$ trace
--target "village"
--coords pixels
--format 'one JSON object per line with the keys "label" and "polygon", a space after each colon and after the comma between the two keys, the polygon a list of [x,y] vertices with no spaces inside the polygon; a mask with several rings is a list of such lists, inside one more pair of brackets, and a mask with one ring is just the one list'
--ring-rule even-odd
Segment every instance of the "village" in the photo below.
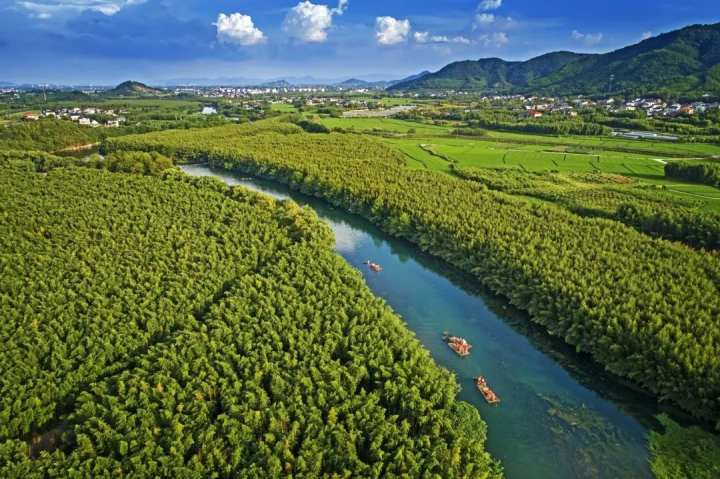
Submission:
{"label": "village", "polygon": [[104,109],[92,107],[83,108],[77,107],[72,108],[44,109],[40,113],[28,112],[24,113],[22,118],[27,121],[36,121],[42,118],[62,119],[76,122],[82,126],[113,128],[118,128],[127,122],[126,117],[122,115],[128,114],[127,110],[122,110]]}
{"label": "village", "polygon": [[658,118],[672,118],[684,115],[690,116],[704,113],[711,110],[720,108],[720,103],[716,102],[709,103],[701,101],[686,103],[670,103],[658,98],[638,98],[622,102],[614,98],[598,100],[580,97],[571,99],[550,97],[484,97],[484,99],[501,100],[517,100],[522,101],[525,111],[524,116],[530,118],[538,118],[547,113],[562,113],[572,117],[577,116],[577,110],[602,108],[607,112],[613,114],[628,112],[644,112],[647,117]]}

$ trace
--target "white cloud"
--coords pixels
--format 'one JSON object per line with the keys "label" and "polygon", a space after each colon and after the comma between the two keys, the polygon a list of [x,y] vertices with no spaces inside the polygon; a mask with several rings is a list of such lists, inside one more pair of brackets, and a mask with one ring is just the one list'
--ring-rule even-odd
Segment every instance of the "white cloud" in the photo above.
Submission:
{"label": "white cloud", "polygon": [[16,1],[16,5],[28,11],[37,18],[46,19],[60,15],[76,15],[86,11],[91,11],[100,13],[109,16],[115,15],[125,7],[145,3],[146,0],[40,0],[36,1]]}
{"label": "white cloud", "polygon": [[349,4],[349,0],[339,0],[337,8],[332,9],[325,5],[314,4],[309,1],[304,1],[299,3],[288,12],[283,24],[283,30],[290,36],[305,42],[316,43],[320,43],[326,41],[328,36],[328,31],[332,24],[333,15],[343,15]]}
{"label": "white cloud", "polygon": [[446,36],[432,35],[428,32],[415,32],[413,36],[415,41],[416,42],[422,44],[433,43],[437,44],[441,43],[450,44],[463,44],[468,45],[472,43],[471,40],[461,36],[450,37]]}
{"label": "white cloud", "polygon": [[220,13],[215,24],[217,31],[217,37],[221,42],[230,43],[235,43],[246,46],[259,44],[266,41],[266,37],[262,31],[255,27],[253,20],[250,16],[238,13],[234,13],[227,15]]}
{"label": "white cloud", "polygon": [[334,14],[341,15],[347,10],[349,4],[349,0],[339,0],[338,2],[338,6],[334,9],[332,11]]}
{"label": "white cloud", "polygon": [[502,47],[506,45],[510,42],[508,35],[504,32],[496,32],[491,34],[486,34],[479,37],[479,41],[485,46],[490,47]]}
{"label": "white cloud", "polygon": [[489,13],[479,13],[474,16],[472,27],[473,30],[498,31],[503,31],[516,30],[528,24],[520,22],[511,17],[506,17]]}
{"label": "white cloud", "polygon": [[641,37],[641,40],[646,40],[653,37],[653,33],[651,31],[647,31],[643,33]]}
{"label": "white cloud", "polygon": [[406,42],[411,30],[411,26],[409,20],[401,20],[386,16],[376,18],[376,38],[378,43],[382,45],[393,45]]}
{"label": "white cloud", "polygon": [[496,19],[495,20],[495,15],[488,13],[480,13],[475,16],[475,20],[474,22],[475,26],[482,25],[490,25],[494,23]]}
{"label": "white cloud", "polygon": [[486,11],[490,10],[494,10],[500,8],[502,5],[502,0],[483,0],[480,4],[478,8],[478,9]]}
{"label": "white cloud", "polygon": [[571,35],[572,39],[582,43],[586,46],[590,47],[595,46],[602,42],[604,35],[601,33],[582,33],[576,30],[572,30]]}

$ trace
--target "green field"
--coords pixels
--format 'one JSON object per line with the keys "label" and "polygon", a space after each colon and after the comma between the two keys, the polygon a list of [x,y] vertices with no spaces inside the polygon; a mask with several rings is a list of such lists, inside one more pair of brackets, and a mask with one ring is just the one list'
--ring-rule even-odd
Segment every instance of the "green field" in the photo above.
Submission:
{"label": "green field", "polygon": [[281,103],[274,103],[270,105],[270,110],[275,112],[286,113],[295,113],[298,111],[297,110],[293,105]]}
{"label": "green field", "polygon": [[438,126],[396,119],[370,118],[323,118],[318,121],[329,128],[341,128],[350,130],[354,129],[358,132],[377,130],[388,132],[407,134],[411,129],[415,131],[414,135],[448,135],[451,129],[447,127]]}
{"label": "green field", "polygon": [[489,131],[486,137],[468,138],[449,136],[452,128],[394,119],[357,118],[322,118],[320,122],[330,128],[354,129],[359,132],[385,132],[398,133],[397,137],[384,137],[383,141],[404,153],[411,168],[424,169],[449,173],[453,162],[460,167],[491,168],[514,168],[529,172],[555,171],[564,173],[579,172],[617,174],[633,178],[642,183],[659,185],[680,198],[697,200],[705,203],[706,209],[720,211],[720,189],[709,186],[668,180],[664,175],[664,162],[720,155],[720,146],[711,144],[638,141],[605,137],[563,137],[510,133]]}
{"label": "green field", "polygon": [[379,100],[379,103],[387,107],[399,106],[413,104],[417,103],[417,101],[413,99],[408,98],[396,97],[384,97]]}
{"label": "green field", "polygon": [[[701,143],[668,142],[622,139],[611,137],[533,135],[529,134],[488,131],[486,137],[474,138],[470,141],[492,142],[519,145],[515,148],[542,146],[544,148],[566,152],[597,153],[609,151],[663,158],[692,158],[720,156],[720,145]],[[440,126],[396,119],[368,118],[324,118],[319,121],[329,128],[342,128],[363,131],[379,130],[407,134],[408,130],[415,129],[413,136],[448,136],[454,127],[448,126]]]}

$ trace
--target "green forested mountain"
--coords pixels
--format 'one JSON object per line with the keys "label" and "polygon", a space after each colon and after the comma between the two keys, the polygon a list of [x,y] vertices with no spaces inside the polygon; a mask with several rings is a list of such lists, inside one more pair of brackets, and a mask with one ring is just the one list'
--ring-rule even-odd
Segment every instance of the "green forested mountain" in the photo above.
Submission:
{"label": "green forested mountain", "polygon": [[508,62],[498,58],[483,59],[476,61],[464,61],[452,63],[436,73],[428,74],[416,79],[394,85],[391,89],[397,90],[438,89],[480,90],[509,91],[522,87],[527,87],[534,79],[543,77],[569,63],[585,57],[584,55],[567,52],[554,52],[523,62]]}
{"label": "green forested mountain", "polygon": [[523,62],[508,62],[498,59],[486,59],[453,63],[438,72],[414,81],[399,84],[391,88],[399,90],[448,89],[466,89],[502,92],[565,94],[638,93],[662,92],[689,93],[720,92],[720,24],[707,25],[695,25],[654,37],[616,51],[604,54],[584,55],[561,52],[549,54]]}

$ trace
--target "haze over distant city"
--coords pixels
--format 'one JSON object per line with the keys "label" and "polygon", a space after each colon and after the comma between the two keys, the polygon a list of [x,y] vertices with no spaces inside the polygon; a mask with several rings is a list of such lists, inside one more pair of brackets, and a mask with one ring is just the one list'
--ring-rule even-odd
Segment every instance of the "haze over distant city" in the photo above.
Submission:
{"label": "haze over distant city", "polygon": [[0,0],[0,81],[78,84],[114,84],[128,77],[154,84],[232,80],[237,79],[264,80],[287,78],[334,81],[355,77],[367,80],[397,79],[423,70],[440,68],[451,61],[495,56],[507,59],[524,59],[550,51],[604,52],[692,23],[712,23],[720,20],[720,3],[715,0],[693,0],[682,2],[659,0],[584,2],[581,8],[572,0],[445,0],[441,2],[356,0],[334,2],[286,0],[204,1],[200,0]]}

